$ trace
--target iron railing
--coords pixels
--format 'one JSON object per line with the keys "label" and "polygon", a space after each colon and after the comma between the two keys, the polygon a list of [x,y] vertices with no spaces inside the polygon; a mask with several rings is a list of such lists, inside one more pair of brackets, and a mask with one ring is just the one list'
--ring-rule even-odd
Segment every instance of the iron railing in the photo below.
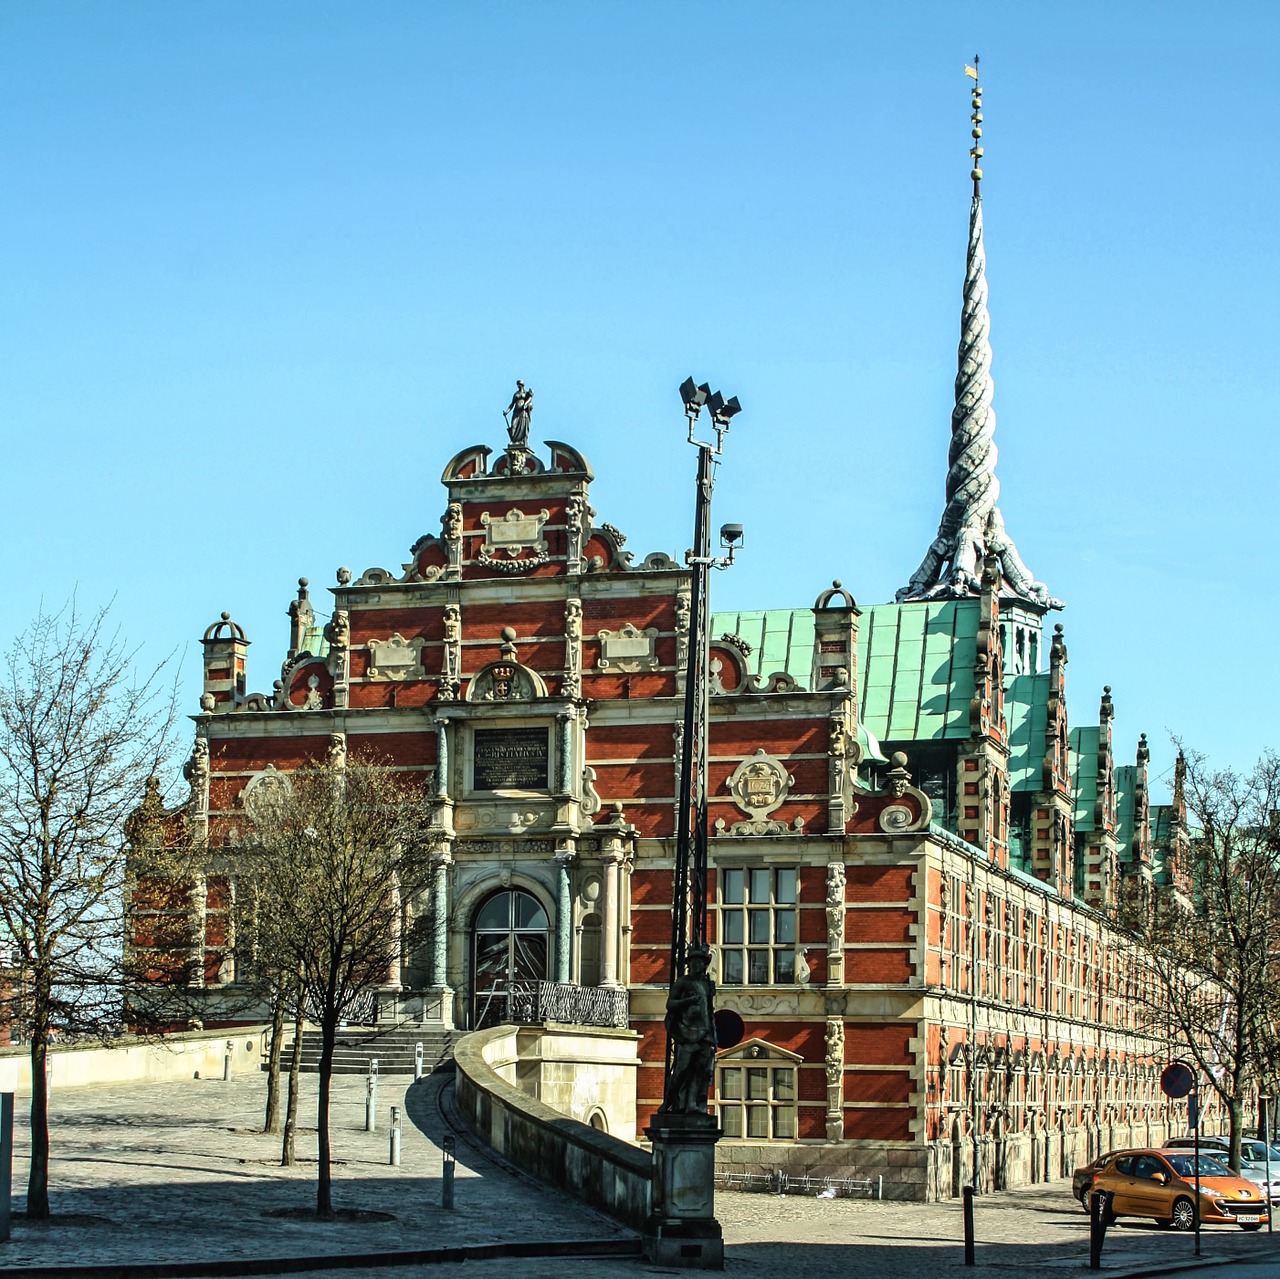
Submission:
{"label": "iron railing", "polygon": [[502,994],[505,998],[504,1020],[518,1024],[538,1024],[546,1022],[558,1022],[571,1025],[627,1028],[629,1021],[628,991],[620,988],[579,986],[566,983],[517,981],[510,984]]}

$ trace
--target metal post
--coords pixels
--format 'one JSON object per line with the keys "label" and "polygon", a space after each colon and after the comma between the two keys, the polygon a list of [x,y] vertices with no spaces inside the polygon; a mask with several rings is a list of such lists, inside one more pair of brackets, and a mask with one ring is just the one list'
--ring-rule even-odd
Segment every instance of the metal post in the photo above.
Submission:
{"label": "metal post", "polygon": [[1097,1191],[1092,1195],[1090,1219],[1090,1269],[1101,1269],[1101,1257],[1112,1197],[1112,1192]]}
{"label": "metal post", "polygon": [[974,1189],[972,1185],[962,1187],[963,1205],[964,1252],[964,1265],[969,1266],[975,1266],[974,1218],[973,1205]]}
{"label": "metal post", "polygon": [[391,1110],[390,1143],[389,1160],[390,1166],[400,1166],[401,1160],[401,1127],[400,1108],[392,1105]]}
{"label": "metal post", "polygon": [[455,1140],[451,1135],[443,1138],[441,1147],[443,1159],[441,1191],[442,1195],[441,1205],[443,1209],[452,1209],[454,1205],[454,1185],[456,1161],[455,1154]]}
{"label": "metal post", "polygon": [[1200,1110],[1198,1102],[1198,1077],[1189,1095],[1189,1117],[1193,1125],[1194,1141],[1195,1182],[1194,1225],[1195,1239],[1194,1256],[1201,1257],[1201,1203],[1200,1154]]}
{"label": "metal post", "polygon": [[232,1074],[233,1041],[227,1040],[224,1059],[224,1082],[230,1081]]}
{"label": "metal post", "polygon": [[14,1092],[0,1093],[0,1242],[9,1241],[11,1233],[11,1199],[14,1123]]}
{"label": "metal post", "polygon": [[1260,1119],[1259,1136],[1263,1143],[1267,1210],[1267,1234],[1273,1233],[1273,1222],[1270,1161],[1270,1133],[1271,1129],[1269,1108],[1272,1096],[1261,1093],[1258,1098],[1260,1107]]}
{"label": "metal post", "polygon": [[376,1077],[372,1073],[366,1079],[366,1099],[365,1132],[371,1132],[376,1131]]}
{"label": "metal post", "polygon": [[424,1051],[423,1043],[419,1042],[415,1045],[414,1076],[415,1081],[421,1080],[423,1073]]}

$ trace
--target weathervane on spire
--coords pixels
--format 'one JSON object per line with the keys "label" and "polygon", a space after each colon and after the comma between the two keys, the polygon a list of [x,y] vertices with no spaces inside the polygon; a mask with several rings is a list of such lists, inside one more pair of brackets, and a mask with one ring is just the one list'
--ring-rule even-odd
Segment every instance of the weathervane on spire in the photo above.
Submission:
{"label": "weathervane on spire", "polygon": [[966,65],[964,73],[974,81],[971,97],[972,108],[971,121],[971,136],[974,141],[969,153],[973,162],[971,174],[974,186],[973,193],[975,200],[980,194],[980,183],[983,175],[981,162],[984,152],[980,142],[983,131],[982,98],[983,90],[979,80],[979,55],[975,54],[972,66]]}

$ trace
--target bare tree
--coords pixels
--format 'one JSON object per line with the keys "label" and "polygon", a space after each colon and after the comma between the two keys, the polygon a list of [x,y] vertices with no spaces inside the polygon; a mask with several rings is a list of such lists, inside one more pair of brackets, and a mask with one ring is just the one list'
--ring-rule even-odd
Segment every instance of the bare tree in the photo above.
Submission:
{"label": "bare tree", "polygon": [[1280,1002],[1280,834],[1275,826],[1280,805],[1280,757],[1269,751],[1246,773],[1211,769],[1202,756],[1185,752],[1185,794],[1189,835],[1185,898],[1167,892],[1131,901],[1128,922],[1143,968],[1152,975],[1145,1001],[1156,1019],[1164,1020],[1176,1049],[1192,1059],[1219,1098],[1230,1122],[1230,1163],[1238,1170],[1246,1103],[1272,1075],[1276,1059],[1276,1017]]}
{"label": "bare tree", "polygon": [[54,1037],[113,1036],[122,1030],[124,984],[123,911],[127,873],[126,828],[130,814],[148,801],[163,812],[157,779],[168,762],[175,716],[174,689],[162,677],[163,667],[138,673],[133,653],[109,624],[107,608],[82,618],[72,601],[56,614],[41,612],[8,649],[0,673],[0,918],[14,949],[18,974],[3,1000],[10,1023],[29,1041],[31,1068],[31,1157],[27,1204],[29,1218],[50,1216],[47,1050]]}
{"label": "bare tree", "polygon": [[[338,1026],[362,1008],[377,989],[398,978],[400,900],[425,886],[429,812],[420,792],[394,769],[339,753],[322,766],[299,770],[256,789],[247,804],[251,826],[246,867],[255,884],[257,953],[269,971],[300,973],[302,1003],[320,1031],[317,1212],[332,1213],[329,1106],[333,1060]],[[286,1132],[285,1154],[288,1158],[291,1131]]]}

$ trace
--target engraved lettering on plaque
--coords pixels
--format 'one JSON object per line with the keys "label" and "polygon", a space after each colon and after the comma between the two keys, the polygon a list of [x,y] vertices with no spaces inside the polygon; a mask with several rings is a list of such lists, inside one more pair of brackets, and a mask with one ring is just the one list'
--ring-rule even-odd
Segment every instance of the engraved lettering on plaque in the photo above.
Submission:
{"label": "engraved lettering on plaque", "polygon": [[478,729],[474,730],[473,786],[475,790],[547,790],[549,786],[549,730],[542,728]]}

